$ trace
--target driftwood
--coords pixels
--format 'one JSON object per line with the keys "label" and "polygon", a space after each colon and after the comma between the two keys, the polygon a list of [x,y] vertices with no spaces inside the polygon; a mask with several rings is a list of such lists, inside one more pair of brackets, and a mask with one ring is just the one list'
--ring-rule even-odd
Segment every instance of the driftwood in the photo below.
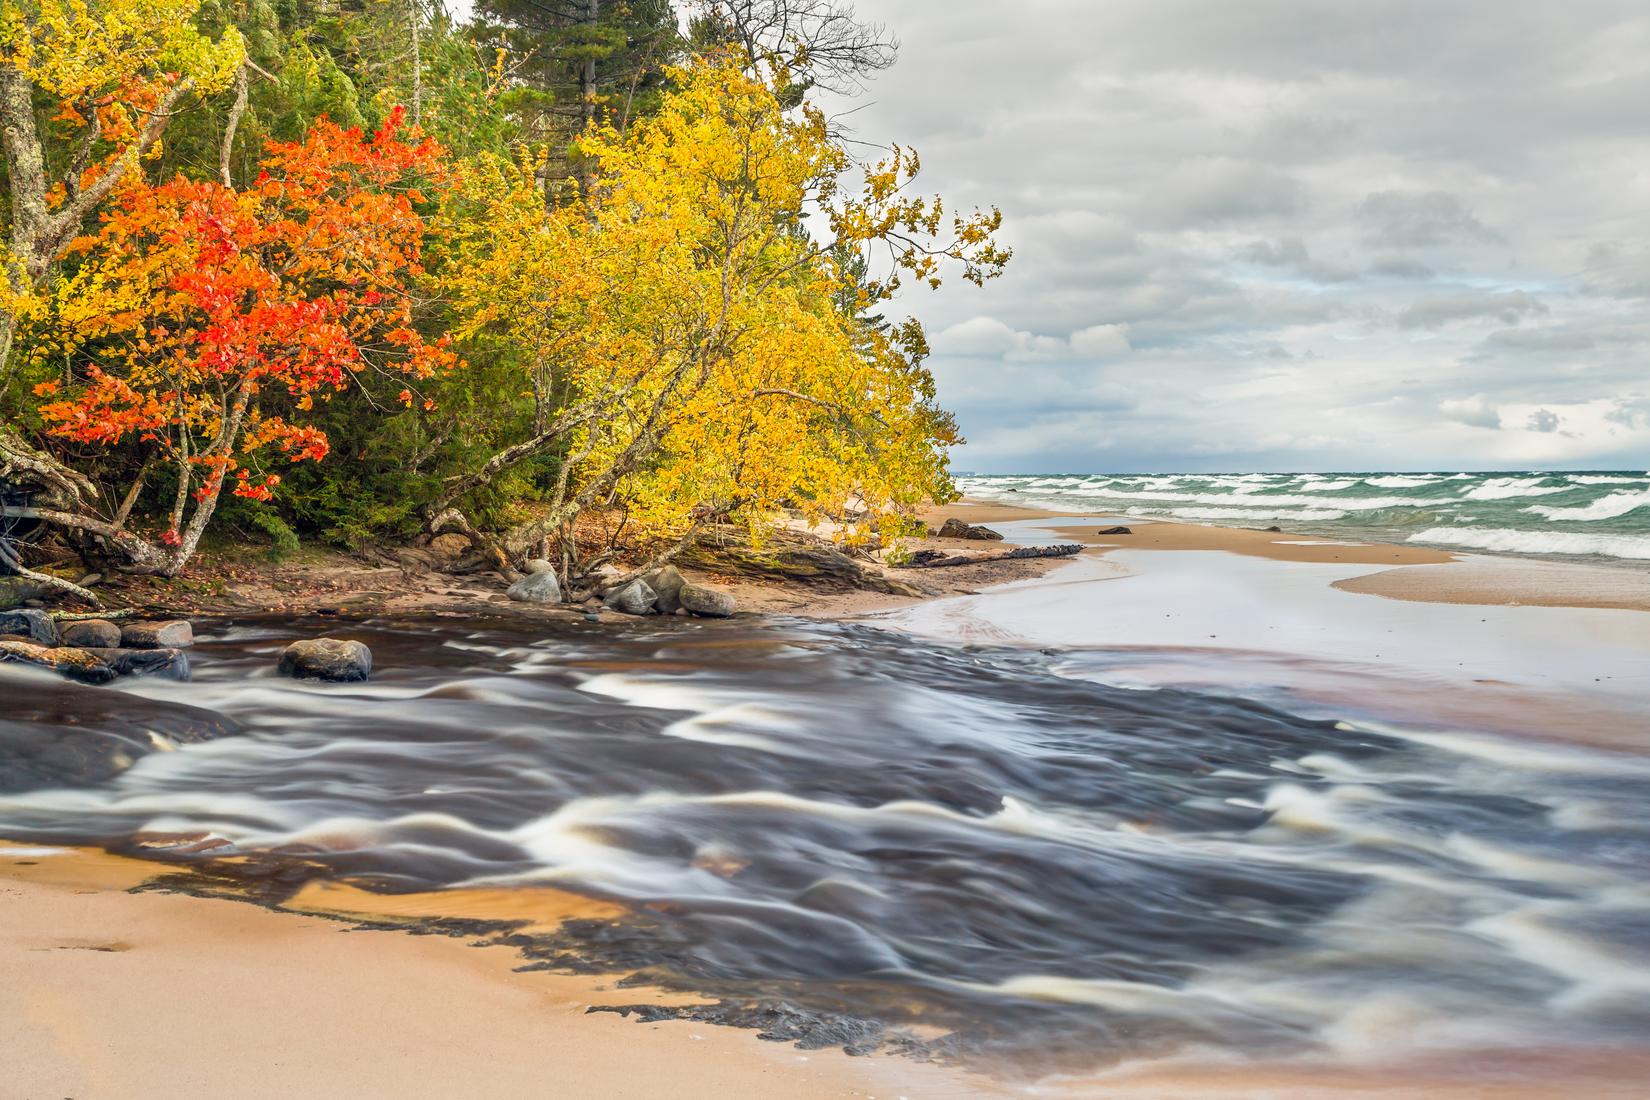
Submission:
{"label": "driftwood", "polygon": [[1079,544],[1057,544],[1059,545],[1019,547],[1009,551],[986,555],[947,555],[940,551],[920,551],[898,568],[937,568],[970,565],[1009,560],[1064,557],[1078,554],[1084,548]]}
{"label": "driftwood", "polygon": [[864,567],[826,540],[804,532],[782,531],[772,532],[759,547],[752,547],[748,533],[740,527],[718,526],[705,529],[694,544],[685,548],[675,559],[675,563],[726,576],[791,583],[824,589],[875,591],[901,595],[923,595],[919,589]]}
{"label": "driftwood", "polygon": [[59,623],[98,620],[116,621],[132,617],[137,614],[137,610],[130,608],[122,608],[113,610],[90,612],[66,612],[56,611],[50,612],[52,618]]}

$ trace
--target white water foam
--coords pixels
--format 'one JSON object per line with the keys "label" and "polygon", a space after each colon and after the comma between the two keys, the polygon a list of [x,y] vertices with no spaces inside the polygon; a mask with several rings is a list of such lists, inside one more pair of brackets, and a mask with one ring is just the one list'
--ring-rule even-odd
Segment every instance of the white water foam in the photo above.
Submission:
{"label": "white water foam", "polygon": [[1523,497],[1547,495],[1569,491],[1570,486],[1542,486],[1543,478],[1499,478],[1490,480],[1465,492],[1462,499],[1486,501]]}
{"label": "white water foam", "polygon": [[1545,531],[1521,531],[1509,529],[1486,529],[1433,527],[1410,536],[1409,542],[1434,543],[1491,551],[1532,554],[1589,556],[1596,555],[1638,560],[1650,560],[1650,537]]}
{"label": "white water foam", "polygon": [[1539,514],[1556,521],[1596,521],[1620,517],[1642,508],[1650,508],[1650,489],[1636,491],[1626,490],[1614,492],[1587,505],[1570,507],[1533,505],[1526,508],[1527,512]]}

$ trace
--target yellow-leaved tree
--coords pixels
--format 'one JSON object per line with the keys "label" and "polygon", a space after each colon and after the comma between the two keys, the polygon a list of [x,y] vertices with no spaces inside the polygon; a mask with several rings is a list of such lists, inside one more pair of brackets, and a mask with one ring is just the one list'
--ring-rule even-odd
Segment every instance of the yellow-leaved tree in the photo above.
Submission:
{"label": "yellow-leaved tree", "polygon": [[[581,141],[581,153],[596,167],[590,192],[562,205],[546,204],[530,164],[481,163],[455,192],[450,213],[458,247],[446,281],[461,320],[457,335],[502,337],[523,356],[533,426],[473,469],[453,477],[431,512],[433,523],[470,526],[454,505],[516,463],[546,454],[559,458],[557,480],[544,513],[505,539],[503,556],[518,559],[549,540],[574,575],[589,568],[607,548],[576,544],[575,520],[595,506],[621,518],[627,536],[666,560],[707,524],[740,523],[758,537],[784,505],[814,521],[835,520],[850,539],[879,526],[893,532],[921,500],[947,497],[946,448],[957,441],[952,417],[937,407],[921,327],[912,321],[891,329],[865,316],[909,279],[937,287],[946,260],[976,284],[999,273],[1009,254],[992,240],[1002,216],[995,210],[948,217],[940,200],[907,195],[919,163],[903,149],[870,166],[854,163],[813,106],[788,109],[774,89],[747,74],[737,58],[722,56],[681,69],[658,114],[624,131],[600,126]],[[886,270],[880,279],[867,278],[859,259],[874,249]]]}

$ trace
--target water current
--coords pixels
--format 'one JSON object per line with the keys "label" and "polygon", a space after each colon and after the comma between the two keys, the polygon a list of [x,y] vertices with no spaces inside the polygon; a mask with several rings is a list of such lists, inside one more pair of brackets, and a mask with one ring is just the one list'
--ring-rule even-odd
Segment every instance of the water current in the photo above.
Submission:
{"label": "water current", "polygon": [[[1446,730],[1381,728],[1294,714],[1218,693],[1113,687],[1064,674],[1082,655],[925,642],[860,625],[659,621],[623,627],[432,620],[203,622],[192,684],[140,680],[91,689],[0,666],[0,835],[15,843],[132,845],[148,834],[205,835],[228,843],[178,860],[285,860],[383,892],[542,884],[622,903],[630,917],[574,923],[536,955],[703,994],[710,1018],[789,1020],[787,1037],[869,1050],[884,1044],[1012,1063],[1034,1072],[1193,1049],[1353,1061],[1409,1052],[1635,1044],[1650,1036],[1650,759],[1580,748],[1458,738]],[[368,641],[378,666],[370,685],[316,685],[274,678],[274,655],[285,640],[324,629]]]}

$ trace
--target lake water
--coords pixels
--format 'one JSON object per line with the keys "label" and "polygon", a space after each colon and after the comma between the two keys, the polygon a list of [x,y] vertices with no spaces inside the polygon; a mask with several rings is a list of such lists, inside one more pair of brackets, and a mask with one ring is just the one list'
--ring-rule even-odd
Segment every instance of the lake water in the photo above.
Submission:
{"label": "lake water", "polygon": [[1650,475],[1643,471],[1599,472],[1212,474],[1116,475],[981,475],[959,478],[959,487],[970,497],[1049,508],[1253,527],[1279,525],[1296,532],[1545,556],[1640,562],[1650,559]]}

